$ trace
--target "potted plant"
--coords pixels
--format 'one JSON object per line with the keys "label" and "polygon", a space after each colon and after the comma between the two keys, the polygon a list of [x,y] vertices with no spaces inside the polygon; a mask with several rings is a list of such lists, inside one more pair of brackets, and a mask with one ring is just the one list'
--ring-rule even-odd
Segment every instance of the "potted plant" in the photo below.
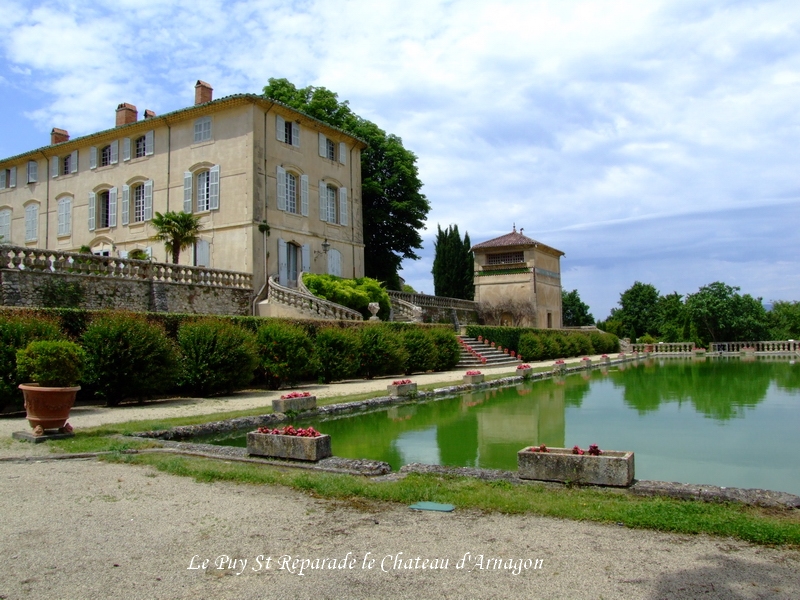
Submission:
{"label": "potted plant", "polygon": [[525,448],[518,452],[518,476],[522,479],[568,482],[582,484],[627,487],[632,484],[634,477],[634,452],[629,452],[600,450],[597,444],[591,444],[586,452],[576,445],[572,448],[549,448],[543,445]]}
{"label": "potted plant", "polygon": [[247,433],[247,449],[249,454],[268,457],[310,461],[315,462],[332,455],[330,436],[316,431],[313,427],[303,428],[295,428],[292,424],[280,429],[276,428],[262,427],[256,431]]}
{"label": "potted plant", "polygon": [[276,399],[272,400],[272,404],[273,412],[278,413],[285,413],[290,411],[295,412],[299,412],[307,410],[312,410],[316,408],[316,396],[312,395],[308,392],[292,392],[281,395],[280,399]]}
{"label": "potted plant", "polygon": [[484,382],[484,375],[478,370],[468,370],[463,377],[463,383],[468,384],[476,384]]}
{"label": "potted plant", "polygon": [[24,349],[18,351],[16,357],[18,377],[22,380],[32,382],[18,385],[23,393],[27,417],[35,436],[44,435],[45,431],[56,429],[61,433],[70,433],[72,428],[67,421],[77,393],[81,388],[77,384],[80,380],[85,359],[85,353],[79,345],[68,341],[33,341]]}
{"label": "potted plant", "polygon": [[387,388],[388,393],[393,397],[407,396],[417,393],[417,384],[408,379],[393,381]]}
{"label": "potted plant", "polygon": [[516,374],[522,376],[525,378],[529,378],[533,370],[530,364],[521,364],[516,367]]}

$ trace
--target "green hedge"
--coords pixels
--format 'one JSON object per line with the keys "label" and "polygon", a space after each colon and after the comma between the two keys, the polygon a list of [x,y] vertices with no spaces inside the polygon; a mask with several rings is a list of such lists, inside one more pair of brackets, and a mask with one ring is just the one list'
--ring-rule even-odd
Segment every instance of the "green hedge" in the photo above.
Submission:
{"label": "green hedge", "polygon": [[526,361],[535,361],[595,354],[614,353],[619,351],[619,340],[615,335],[598,331],[585,332],[581,331],[469,325],[467,329],[467,336],[474,337],[482,336],[484,339],[515,351]]}
{"label": "green hedge", "polygon": [[367,379],[371,379],[378,376],[403,373],[409,356],[403,342],[403,335],[400,331],[389,328],[381,324],[374,323],[360,329],[360,364],[359,375]]}
{"label": "green hedge", "polygon": [[256,335],[258,356],[260,363],[260,376],[270,389],[277,389],[283,385],[292,384],[303,379],[313,376],[315,372],[313,339],[304,328],[298,325],[283,321],[270,319],[259,327]]}
{"label": "green hedge", "polygon": [[350,329],[325,328],[318,331],[315,340],[315,351],[317,367],[317,373],[321,382],[328,383],[337,380],[347,379],[356,376],[360,367],[360,337],[357,331]]}
{"label": "green hedge", "polygon": [[384,321],[389,318],[391,307],[389,295],[377,280],[366,277],[355,279],[346,279],[330,275],[304,273],[303,282],[311,293],[319,297],[360,312],[366,320],[371,316],[367,305],[372,302],[376,302],[381,306],[377,316]]}

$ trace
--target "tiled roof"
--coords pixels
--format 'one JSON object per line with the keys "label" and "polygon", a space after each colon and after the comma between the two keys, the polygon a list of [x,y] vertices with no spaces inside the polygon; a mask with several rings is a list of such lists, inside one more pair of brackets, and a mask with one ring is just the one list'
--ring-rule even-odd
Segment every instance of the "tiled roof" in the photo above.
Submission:
{"label": "tiled roof", "polygon": [[563,256],[564,253],[539,242],[516,231],[515,226],[512,232],[496,238],[477,244],[472,247],[473,252],[475,250],[510,247],[529,246],[534,246],[550,250]]}

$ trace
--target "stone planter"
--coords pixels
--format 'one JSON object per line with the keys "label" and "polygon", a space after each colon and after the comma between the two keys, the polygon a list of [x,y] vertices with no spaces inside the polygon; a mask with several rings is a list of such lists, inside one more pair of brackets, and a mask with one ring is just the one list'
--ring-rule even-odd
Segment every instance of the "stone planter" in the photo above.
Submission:
{"label": "stone planter", "polygon": [[592,365],[592,360],[590,359],[582,359],[582,366],[587,369],[591,369]]}
{"label": "stone planter", "polygon": [[573,454],[571,449],[563,448],[549,448],[549,452],[533,452],[528,447],[518,452],[518,476],[523,479],[566,482],[582,484],[624,487],[630,486],[634,478],[634,452],[605,451],[599,456]]}
{"label": "stone planter", "polygon": [[478,384],[484,382],[484,377],[483,373],[478,375],[463,375],[463,384]]}
{"label": "stone planter", "polygon": [[314,462],[332,456],[330,435],[323,435],[316,437],[306,437],[271,434],[264,434],[250,431],[247,435],[247,449],[249,454],[274,458],[279,458]]}
{"label": "stone planter", "polygon": [[606,365],[610,363],[610,358],[607,356],[601,356],[599,360],[600,364],[602,364]]}
{"label": "stone planter", "polygon": [[390,396],[393,397],[409,396],[417,393],[417,383],[409,383],[407,384],[403,384],[397,385],[391,384],[387,386],[387,390]]}
{"label": "stone planter", "polygon": [[698,349],[693,350],[694,357],[705,357],[706,355],[706,350],[696,350]]}
{"label": "stone planter", "polygon": [[531,376],[533,372],[533,368],[529,366],[529,368],[522,369],[518,368],[516,369],[516,373],[518,376],[527,377]]}
{"label": "stone planter", "polygon": [[74,404],[77,392],[81,389],[80,386],[68,387],[43,387],[33,384],[22,384],[18,386],[23,392],[26,417],[30,425],[34,429],[33,436],[42,436],[48,430],[57,430],[61,433],[69,433],[72,429],[67,423],[71,409]]}
{"label": "stone planter", "polygon": [[316,408],[316,396],[301,396],[303,397],[285,398],[276,399],[272,400],[272,408],[274,413],[299,412],[307,410],[312,410]]}
{"label": "stone planter", "polygon": [[554,364],[552,369],[553,373],[559,374],[564,373],[564,372],[566,368],[566,364],[562,362],[563,363],[558,363]]}

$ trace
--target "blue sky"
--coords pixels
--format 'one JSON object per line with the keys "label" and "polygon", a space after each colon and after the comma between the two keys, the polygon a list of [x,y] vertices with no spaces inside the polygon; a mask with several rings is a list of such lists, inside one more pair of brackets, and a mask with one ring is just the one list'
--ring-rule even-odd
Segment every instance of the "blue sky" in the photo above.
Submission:
{"label": "blue sky", "polygon": [[418,1],[208,1],[102,0],[92,3],[0,0],[0,106],[3,116],[0,156],[9,156],[48,144],[51,127],[60,127],[77,136],[113,126],[115,106],[124,101],[160,114],[192,104],[195,80],[211,82],[215,96],[260,91],[270,77],[285,77],[299,86],[314,85],[332,89],[358,113],[400,137],[417,158],[423,189],[431,204],[421,261],[405,261],[402,275],[418,290],[433,293],[431,270],[436,225],[456,224],[477,243],[522,227],[527,235],[563,251],[562,282],[566,290],[576,289],[598,319],[606,317],[621,293],[636,281],[651,283],[663,293],[691,293],[712,281],[723,281],[763,300],[800,300],[800,21],[800,2],[785,0],[629,0]]}

